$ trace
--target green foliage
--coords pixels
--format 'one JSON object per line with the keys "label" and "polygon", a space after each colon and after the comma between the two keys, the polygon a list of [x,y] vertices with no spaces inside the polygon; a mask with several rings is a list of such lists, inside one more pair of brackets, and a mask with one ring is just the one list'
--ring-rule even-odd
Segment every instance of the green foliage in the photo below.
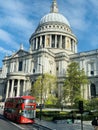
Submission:
{"label": "green foliage", "polygon": [[[52,121],[58,119],[66,119],[66,117],[68,113],[68,112],[63,111],[62,113],[59,111],[55,111],[43,110],[42,113],[42,119],[47,120],[51,120]],[[40,111],[37,111],[36,113],[36,117],[39,118],[40,116]]]}
{"label": "green foliage", "polygon": [[82,70],[84,69],[80,70],[79,64],[75,62],[71,62],[73,63],[69,64],[67,71],[66,77],[63,88],[63,93],[64,91],[63,95],[65,102],[67,102],[71,103],[72,106],[75,102],[76,102],[82,98],[81,95],[81,86],[83,86],[88,83],[87,75],[86,77],[84,70]]}
{"label": "green foliage", "polygon": [[[49,101],[50,102],[49,100],[51,99],[51,104],[54,100],[56,91],[58,90],[56,90],[57,86],[56,88],[57,82],[57,80],[55,76],[53,75],[47,74],[43,74],[43,75],[38,77],[38,78],[32,86],[31,93],[31,95],[35,96],[38,103],[39,102],[40,104],[41,96],[42,93],[42,102],[44,103]],[[50,95],[52,95],[52,98],[50,98]],[[47,99],[48,96],[50,99]]]}
{"label": "green foliage", "polygon": [[[83,102],[84,110],[92,111],[90,110],[94,111],[97,111],[98,109],[98,98],[93,98],[89,100],[86,100],[82,98],[81,99]],[[74,108],[78,108],[78,104],[79,106],[78,102],[79,102],[78,99],[77,102],[75,102],[74,106],[75,104]]]}
{"label": "green foliage", "polygon": [[53,95],[50,94],[46,100],[45,104],[48,105],[54,105],[52,104],[56,105],[58,99]]}
{"label": "green foliage", "polygon": [[88,108],[86,109],[93,110],[98,110],[98,98],[94,98],[90,100],[89,100],[86,106]]}
{"label": "green foliage", "polygon": [[[72,119],[72,114],[74,118],[75,119],[79,119],[80,121],[81,115],[78,111],[74,111],[73,114],[70,112],[66,111],[60,112],[62,111],[53,111],[43,110],[42,113],[42,118],[43,120],[52,121],[63,120],[67,120]],[[87,114],[83,114],[83,120],[92,120],[92,119],[95,114],[96,114],[97,117],[98,113],[98,112],[96,113],[94,113],[94,115],[91,113],[90,115],[89,110]],[[40,116],[40,111],[37,111],[36,113],[36,117],[39,118]]]}

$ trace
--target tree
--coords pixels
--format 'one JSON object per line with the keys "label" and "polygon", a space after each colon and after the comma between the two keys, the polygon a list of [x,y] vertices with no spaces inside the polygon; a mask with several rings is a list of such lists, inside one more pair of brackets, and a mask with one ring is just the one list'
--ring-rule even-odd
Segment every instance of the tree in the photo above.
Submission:
{"label": "tree", "polygon": [[64,82],[63,91],[63,96],[65,101],[71,103],[72,106],[75,102],[80,100],[81,98],[82,100],[81,91],[82,91],[81,86],[83,86],[88,83],[88,80],[86,75],[85,74],[84,70],[82,69],[80,70],[79,64],[77,62],[73,62],[69,64],[68,67],[66,75],[66,78]]}
{"label": "tree", "polygon": [[49,99],[51,94],[54,99],[55,95],[55,94],[57,90],[56,91],[57,86],[56,88],[57,82],[57,80],[55,76],[48,74],[43,74],[43,75],[38,77],[38,78],[32,86],[31,91],[31,95],[35,96],[38,103],[42,102],[41,101],[40,101],[42,97],[42,101],[44,104],[48,99],[48,97]]}

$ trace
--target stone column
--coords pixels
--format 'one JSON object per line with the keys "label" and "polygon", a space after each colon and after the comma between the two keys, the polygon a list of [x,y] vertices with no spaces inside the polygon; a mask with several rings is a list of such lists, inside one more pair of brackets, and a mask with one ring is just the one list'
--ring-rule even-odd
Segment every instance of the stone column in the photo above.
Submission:
{"label": "stone column", "polygon": [[17,93],[16,96],[21,96],[19,95],[20,93],[20,80],[18,79],[17,89]]}
{"label": "stone column", "polygon": [[38,38],[36,38],[36,49],[38,49]]}
{"label": "stone column", "polygon": [[10,72],[12,72],[12,63],[10,63]]}
{"label": "stone column", "polygon": [[75,49],[75,53],[77,53],[77,46],[76,42],[74,43]]}
{"label": "stone column", "polygon": [[23,91],[23,95],[25,95],[26,91],[26,81],[24,79]]}
{"label": "stone column", "polygon": [[34,38],[31,42],[30,46],[31,50],[34,50]]}
{"label": "stone column", "polygon": [[91,96],[91,83],[89,83],[88,86],[88,97],[90,100]]}
{"label": "stone column", "polygon": [[91,68],[90,70],[90,65],[91,64],[87,63],[88,68],[87,73],[88,71],[88,76],[91,76],[90,72]]}
{"label": "stone column", "polygon": [[29,59],[28,62],[27,66],[28,64],[28,73],[30,73],[31,61],[31,59]]}
{"label": "stone column", "polygon": [[52,38],[51,34],[50,37],[50,47],[51,49]]}
{"label": "stone column", "polygon": [[62,34],[60,37],[60,48],[62,48]]}
{"label": "stone column", "polygon": [[96,63],[94,61],[94,66],[93,67],[94,75],[98,74],[96,72],[96,71],[94,71],[94,68],[97,70]]}
{"label": "stone column", "polygon": [[40,47],[42,47],[42,36],[40,36]]}
{"label": "stone column", "polygon": [[18,70],[18,61],[16,59],[16,73]]}
{"label": "stone column", "polygon": [[8,79],[7,85],[6,96],[6,98],[8,98],[9,92],[9,81]]}
{"label": "stone column", "polygon": [[73,44],[74,52],[76,53],[75,41],[74,42],[74,46]]}
{"label": "stone column", "polygon": [[13,97],[13,93],[14,85],[14,80],[12,80],[11,90],[10,97]]}
{"label": "stone column", "polygon": [[45,36],[45,43],[43,48],[47,47],[46,46],[46,34]]}
{"label": "stone column", "polygon": [[73,39],[72,42],[72,51],[75,52],[75,44]]}
{"label": "stone column", "polygon": [[61,74],[60,71],[61,73],[61,67],[60,60],[58,64],[60,65],[58,66],[59,68],[58,67],[59,71],[58,76],[62,75]]}
{"label": "stone column", "polygon": [[12,63],[11,62],[12,66],[11,72],[13,72],[13,62]]}

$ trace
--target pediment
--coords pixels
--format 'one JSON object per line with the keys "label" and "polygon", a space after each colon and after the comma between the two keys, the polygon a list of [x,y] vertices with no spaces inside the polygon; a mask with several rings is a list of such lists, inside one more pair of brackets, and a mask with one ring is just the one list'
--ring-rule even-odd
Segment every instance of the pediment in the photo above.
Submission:
{"label": "pediment", "polygon": [[14,54],[13,54],[11,58],[14,58],[24,56],[28,54],[28,52],[23,50],[20,50],[18,51]]}

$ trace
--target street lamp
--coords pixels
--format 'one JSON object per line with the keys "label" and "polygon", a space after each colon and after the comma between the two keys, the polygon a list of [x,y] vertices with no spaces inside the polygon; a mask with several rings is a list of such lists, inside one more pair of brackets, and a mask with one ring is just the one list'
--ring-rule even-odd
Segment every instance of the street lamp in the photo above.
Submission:
{"label": "street lamp", "polygon": [[41,87],[41,91],[40,95],[41,93],[40,105],[40,121],[42,117],[42,101],[43,89],[43,77],[44,79],[43,70],[43,65],[41,64],[38,65],[42,66],[42,74]]}

